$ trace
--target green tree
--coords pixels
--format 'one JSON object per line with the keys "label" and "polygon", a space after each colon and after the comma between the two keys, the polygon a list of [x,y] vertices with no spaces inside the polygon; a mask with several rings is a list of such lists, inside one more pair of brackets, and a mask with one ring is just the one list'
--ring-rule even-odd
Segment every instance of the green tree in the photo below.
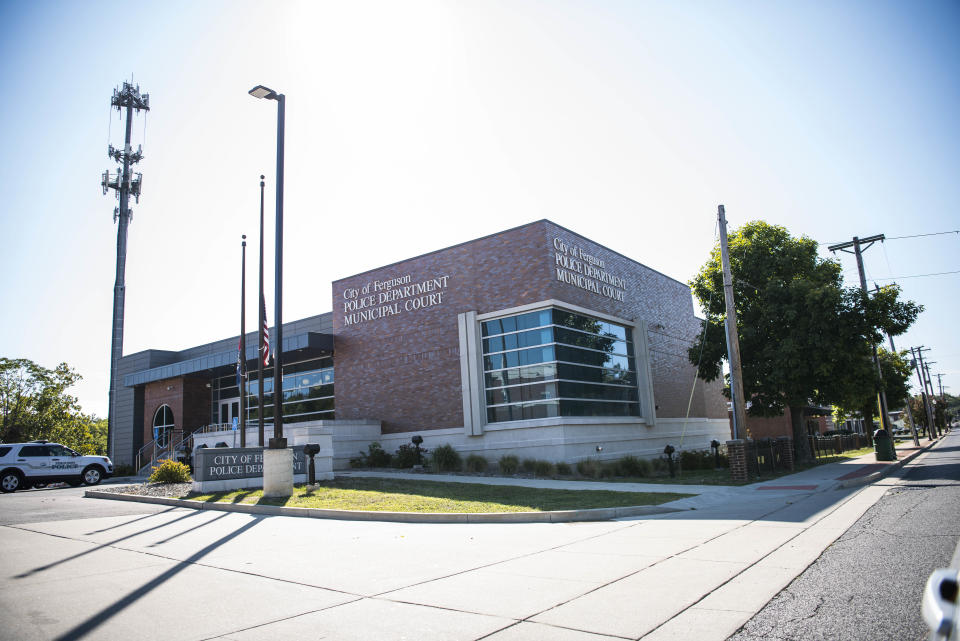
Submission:
{"label": "green tree", "polygon": [[[847,415],[858,412],[869,429],[877,412],[879,382],[872,358],[852,365],[845,378],[837,388],[839,394],[833,405],[840,406]],[[909,379],[913,370],[907,350],[894,353],[880,347],[877,351],[882,375],[883,387],[890,411],[902,408],[909,395]]]}
{"label": "green tree", "polygon": [[80,375],[65,363],[60,363],[55,369],[47,369],[28,359],[13,359],[0,357],[0,442],[20,442],[37,439],[45,439],[61,443],[84,453],[95,454],[106,454],[106,420],[85,414],[81,411],[76,398],[67,393],[68,389],[81,379]]}
{"label": "green tree", "polygon": [[[921,308],[899,300],[897,289],[889,288],[880,296],[866,298],[858,288],[843,288],[840,264],[817,257],[818,243],[806,237],[793,238],[785,228],[756,220],[731,233],[728,240],[742,361],[744,396],[751,401],[750,415],[777,416],[789,406],[798,461],[811,459],[802,412],[809,403],[829,404],[849,402],[863,386],[877,383],[869,371],[872,344],[881,341],[881,328],[896,336],[909,327]],[[725,309],[719,244],[689,285],[705,311],[705,324],[701,335],[703,354],[699,372],[702,379],[710,381],[720,376],[726,349],[723,327]],[[688,350],[689,360],[696,365],[702,345],[699,341]]]}

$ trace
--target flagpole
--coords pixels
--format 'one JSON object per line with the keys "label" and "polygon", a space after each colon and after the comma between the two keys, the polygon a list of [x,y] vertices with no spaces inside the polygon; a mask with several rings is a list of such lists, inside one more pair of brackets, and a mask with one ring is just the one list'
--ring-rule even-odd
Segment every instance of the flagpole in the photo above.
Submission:
{"label": "flagpole", "polygon": [[263,371],[265,356],[264,329],[266,325],[264,287],[264,244],[263,235],[264,213],[264,175],[260,175],[260,230],[259,275],[259,323],[258,376],[258,429],[259,447],[264,447],[264,398]]}
{"label": "flagpole", "polygon": [[242,235],[242,257],[241,280],[241,321],[238,368],[239,368],[240,416],[240,448],[246,448],[246,442],[246,363],[245,320],[245,269],[246,235]]}

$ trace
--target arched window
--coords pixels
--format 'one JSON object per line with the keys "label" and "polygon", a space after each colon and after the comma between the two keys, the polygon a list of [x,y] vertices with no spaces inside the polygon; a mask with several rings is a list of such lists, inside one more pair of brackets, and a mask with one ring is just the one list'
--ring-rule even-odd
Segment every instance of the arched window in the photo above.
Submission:
{"label": "arched window", "polygon": [[174,428],[174,416],[170,406],[163,404],[155,413],[153,420],[153,432],[157,447],[166,447],[170,433]]}

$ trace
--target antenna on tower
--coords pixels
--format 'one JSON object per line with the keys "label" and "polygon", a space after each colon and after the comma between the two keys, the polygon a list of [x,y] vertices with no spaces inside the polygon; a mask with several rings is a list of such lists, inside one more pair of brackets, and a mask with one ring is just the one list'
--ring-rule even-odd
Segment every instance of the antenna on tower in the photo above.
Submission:
{"label": "antenna on tower", "polygon": [[108,141],[108,157],[120,164],[115,173],[106,170],[100,179],[104,195],[113,189],[120,204],[113,210],[114,220],[118,222],[116,277],[114,293],[111,352],[111,365],[108,412],[108,455],[115,458],[116,414],[115,410],[118,388],[118,368],[123,346],[126,246],[128,227],[133,214],[128,201],[131,195],[137,203],[141,194],[142,173],[131,171],[131,167],[143,159],[142,146],[138,145],[137,150],[133,151],[131,144],[132,121],[134,112],[149,111],[149,94],[141,94],[139,86],[133,84],[131,75],[131,82],[124,81],[121,87],[115,88],[111,100],[111,107],[125,113],[125,136],[123,149],[116,149]]}

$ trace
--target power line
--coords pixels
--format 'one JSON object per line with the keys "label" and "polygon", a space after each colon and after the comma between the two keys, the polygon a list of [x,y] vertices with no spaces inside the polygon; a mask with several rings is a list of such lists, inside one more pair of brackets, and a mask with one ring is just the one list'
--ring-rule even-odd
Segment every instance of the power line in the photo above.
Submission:
{"label": "power line", "polygon": [[[960,230],[950,230],[946,231],[938,232],[920,234],[899,236],[893,237],[886,236],[884,240],[891,240],[904,239],[951,234],[960,234]],[[818,244],[825,245],[834,244],[834,243],[819,242]]]}
{"label": "power line", "polygon": [[930,236],[952,234],[960,234],[960,230],[949,230],[951,231],[938,232],[922,234],[910,235],[895,237],[887,237],[886,240],[901,239],[912,238]]}
{"label": "power line", "polygon": [[875,280],[879,280],[890,281],[909,278],[913,278],[933,276],[946,275],[955,274],[960,273],[960,269],[955,271],[952,271],[935,273],[921,274],[917,275],[901,276],[888,278],[884,278],[872,279]]}

